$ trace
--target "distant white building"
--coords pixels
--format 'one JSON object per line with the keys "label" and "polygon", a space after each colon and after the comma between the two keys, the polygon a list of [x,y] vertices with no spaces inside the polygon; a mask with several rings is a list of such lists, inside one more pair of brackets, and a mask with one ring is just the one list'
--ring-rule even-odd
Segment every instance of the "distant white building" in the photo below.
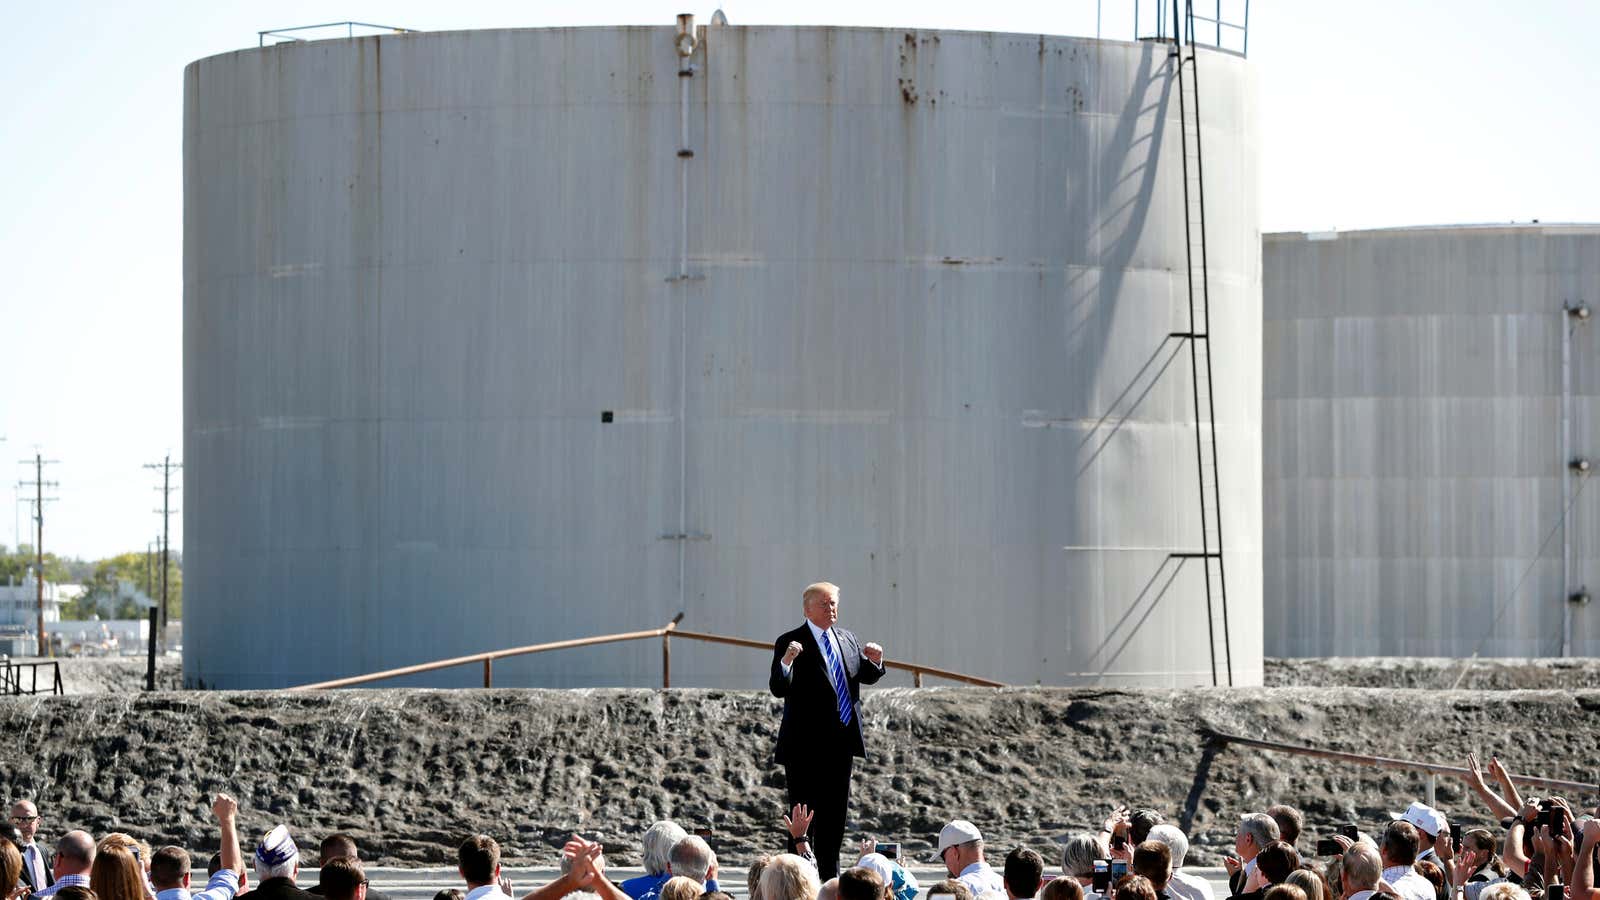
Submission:
{"label": "distant white building", "polygon": [[[13,581],[0,586],[0,651],[12,655],[32,655],[38,651],[37,631],[38,599],[37,586],[31,571],[20,583]],[[57,584],[47,581],[44,584],[44,598],[43,609],[47,632],[51,623],[60,621],[60,604],[82,595],[85,588],[76,584]]]}

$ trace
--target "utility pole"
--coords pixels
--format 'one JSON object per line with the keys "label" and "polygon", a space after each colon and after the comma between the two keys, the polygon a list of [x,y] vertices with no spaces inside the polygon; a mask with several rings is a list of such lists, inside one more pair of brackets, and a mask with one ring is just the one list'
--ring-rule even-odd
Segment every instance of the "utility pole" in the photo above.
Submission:
{"label": "utility pole", "polygon": [[56,464],[58,460],[44,460],[37,451],[33,460],[21,460],[22,464],[32,463],[35,468],[35,479],[30,482],[19,482],[19,487],[35,487],[34,518],[36,529],[36,565],[35,569],[38,640],[38,655],[43,657],[52,655],[45,629],[44,614],[44,552],[43,547],[44,503],[59,498],[43,496],[44,487],[59,487],[58,482],[44,480],[42,476],[44,464]]}
{"label": "utility pole", "polygon": [[[156,658],[158,625],[158,609],[153,600],[149,612],[149,624],[146,691],[155,691]],[[152,574],[152,557],[153,549],[160,544],[160,536],[147,544],[146,563],[146,598],[153,598]]]}
{"label": "utility pole", "polygon": [[163,528],[161,544],[161,587],[160,610],[157,618],[164,648],[164,634],[168,618],[168,583],[170,516],[173,511],[170,504],[172,470],[182,468],[182,463],[172,463],[169,452],[160,463],[145,464],[144,468],[162,470],[162,486],[156,489],[162,492],[163,498],[162,508],[156,511],[162,515]]}

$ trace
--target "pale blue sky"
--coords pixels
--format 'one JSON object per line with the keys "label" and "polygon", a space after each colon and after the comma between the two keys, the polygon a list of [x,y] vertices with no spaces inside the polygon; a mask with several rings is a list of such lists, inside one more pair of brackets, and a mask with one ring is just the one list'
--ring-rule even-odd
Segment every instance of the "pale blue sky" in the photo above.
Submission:
{"label": "pale blue sky", "polygon": [[[666,3],[350,2],[12,4],[0,43],[0,85],[5,85],[4,138],[0,143],[0,268],[8,282],[0,295],[5,333],[0,408],[0,455],[13,482],[32,473],[12,463],[39,448],[63,462],[47,470],[61,501],[47,506],[46,545],[59,553],[92,557],[142,548],[158,531],[156,479],[140,465],[181,451],[181,134],[183,66],[198,57],[254,45],[260,29],[352,18],[429,30],[485,27],[669,23],[680,10],[706,19],[716,6]],[[1600,221],[1600,119],[1594,112],[1600,85],[1586,44],[1600,31],[1600,3],[1565,0],[1425,2],[1253,0],[1250,56],[1260,73],[1264,231],[1503,221]],[[1094,34],[1095,2],[882,2],[726,0],[732,24],[828,24]],[[1131,0],[1103,0],[1105,37],[1128,37]],[[26,504],[0,520],[0,544],[28,529]]]}

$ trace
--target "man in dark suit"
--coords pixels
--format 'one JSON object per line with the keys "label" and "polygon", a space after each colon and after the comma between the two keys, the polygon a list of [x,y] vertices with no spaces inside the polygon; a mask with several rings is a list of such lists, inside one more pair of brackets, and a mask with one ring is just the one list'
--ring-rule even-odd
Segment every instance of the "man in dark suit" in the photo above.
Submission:
{"label": "man in dark suit", "polygon": [[822,880],[838,875],[838,858],[844,831],[853,758],[865,755],[859,703],[859,687],[876,683],[884,673],[881,647],[874,643],[861,644],[852,632],[838,627],[838,587],[828,582],[809,585],[802,594],[805,624],[776,638],[769,682],[770,692],[786,701],[774,758],[785,767],[789,805],[803,804],[812,810],[813,848]]}
{"label": "man in dark suit", "polygon": [[16,843],[23,856],[21,879],[33,893],[43,890],[54,883],[54,874],[49,856],[36,844],[36,837],[41,821],[37,808],[31,800],[20,799],[11,806],[9,822],[18,830],[20,840]]}
{"label": "man in dark suit", "polygon": [[254,856],[254,864],[257,887],[248,895],[255,900],[318,900],[315,896],[297,887],[299,851],[286,826],[280,823],[266,834],[256,848]]}

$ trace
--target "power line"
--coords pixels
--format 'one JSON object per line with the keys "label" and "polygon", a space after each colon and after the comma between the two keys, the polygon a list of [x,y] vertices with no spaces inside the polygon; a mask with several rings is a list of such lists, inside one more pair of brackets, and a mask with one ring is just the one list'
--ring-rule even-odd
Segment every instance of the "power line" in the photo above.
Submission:
{"label": "power line", "polygon": [[35,491],[33,510],[33,519],[36,525],[36,565],[35,572],[38,639],[38,655],[42,657],[52,655],[45,630],[44,613],[44,504],[60,499],[55,497],[45,497],[43,491],[45,487],[59,487],[59,482],[43,480],[43,466],[57,464],[59,460],[45,460],[37,451],[33,460],[20,460],[21,464],[33,463],[35,470],[34,481],[18,481],[18,488],[33,487]]}

